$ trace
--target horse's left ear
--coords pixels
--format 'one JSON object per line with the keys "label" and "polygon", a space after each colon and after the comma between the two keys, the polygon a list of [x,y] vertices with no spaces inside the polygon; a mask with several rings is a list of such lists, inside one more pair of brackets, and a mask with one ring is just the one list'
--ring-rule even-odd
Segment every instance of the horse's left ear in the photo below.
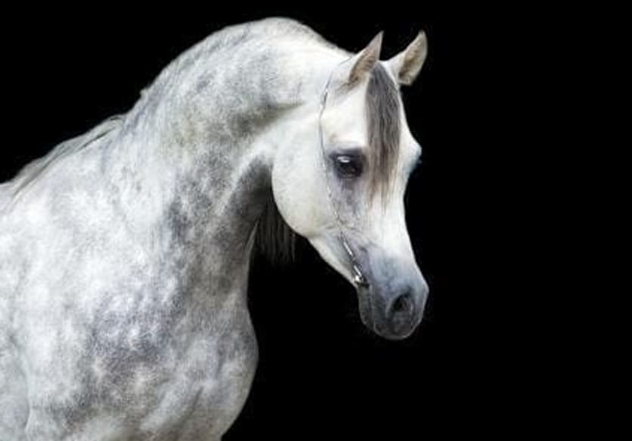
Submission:
{"label": "horse's left ear", "polygon": [[427,55],[427,38],[425,33],[421,31],[412,43],[402,52],[388,61],[387,63],[393,74],[400,84],[405,85],[411,85],[417,77],[423,65]]}
{"label": "horse's left ear", "polygon": [[383,32],[380,32],[369,44],[368,46],[355,56],[352,60],[352,67],[349,73],[349,76],[347,81],[348,85],[354,85],[361,81],[372,70],[379,60],[381,51],[383,36]]}

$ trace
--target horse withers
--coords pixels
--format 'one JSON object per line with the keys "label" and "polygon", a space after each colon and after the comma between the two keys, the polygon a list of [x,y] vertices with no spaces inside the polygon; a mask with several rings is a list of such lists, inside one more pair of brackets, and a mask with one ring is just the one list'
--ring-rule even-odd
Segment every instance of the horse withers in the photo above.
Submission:
{"label": "horse withers", "polygon": [[421,320],[428,289],[415,261],[405,223],[403,197],[408,177],[422,152],[408,129],[398,89],[416,79],[426,56],[426,40],[423,32],[397,57],[380,62],[381,34],[357,55],[334,47],[308,28],[288,19],[270,19],[222,29],[180,56],[166,68],[127,114],[109,119],[83,135],[60,144],[49,155],[28,165],[10,182],[0,185],[0,439],[4,441],[219,440],[240,412],[250,389],[257,361],[257,346],[247,307],[247,283],[251,253],[256,239],[277,240],[268,224],[281,221],[312,244],[322,257],[357,288],[362,321],[380,336],[398,340],[411,334]]}

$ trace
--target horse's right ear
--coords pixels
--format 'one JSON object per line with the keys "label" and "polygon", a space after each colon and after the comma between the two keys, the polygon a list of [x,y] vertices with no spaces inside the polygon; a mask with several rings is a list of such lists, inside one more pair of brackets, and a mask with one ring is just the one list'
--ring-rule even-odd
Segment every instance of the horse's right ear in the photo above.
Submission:
{"label": "horse's right ear", "polygon": [[402,52],[388,61],[387,63],[395,77],[401,85],[411,85],[417,77],[426,59],[428,48],[427,38],[425,33],[421,31],[411,44]]}
{"label": "horse's right ear", "polygon": [[368,46],[351,59],[352,67],[349,73],[347,85],[352,86],[364,79],[367,74],[371,72],[374,67],[379,60],[382,46],[383,32],[381,32],[376,36],[375,36]]}

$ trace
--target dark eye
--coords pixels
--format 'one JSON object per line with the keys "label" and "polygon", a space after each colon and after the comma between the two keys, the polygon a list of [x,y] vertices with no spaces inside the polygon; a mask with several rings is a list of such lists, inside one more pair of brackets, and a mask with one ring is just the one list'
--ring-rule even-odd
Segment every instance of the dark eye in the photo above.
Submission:
{"label": "dark eye", "polygon": [[336,171],[339,176],[343,178],[353,178],[357,177],[361,175],[363,170],[363,166],[361,158],[353,155],[343,155],[338,155],[333,158],[334,163]]}

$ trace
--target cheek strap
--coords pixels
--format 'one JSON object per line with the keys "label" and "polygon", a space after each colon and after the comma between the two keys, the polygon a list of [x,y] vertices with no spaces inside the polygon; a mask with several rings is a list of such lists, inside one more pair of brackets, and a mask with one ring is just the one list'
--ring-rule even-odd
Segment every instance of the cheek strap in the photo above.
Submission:
{"label": "cheek strap", "polygon": [[342,246],[349,259],[351,265],[353,276],[353,282],[356,288],[362,287],[367,288],[369,284],[362,270],[355,254],[349,244],[347,237],[344,232],[343,223],[340,216],[338,208],[333,197],[329,180],[324,142],[324,137],[322,123],[322,118],[326,107],[330,85],[333,75],[336,68],[349,60],[345,60],[334,68],[330,74],[327,81],[321,98],[320,107],[318,118],[318,128],[321,151],[321,158],[329,204],[336,222],[339,236]]}

